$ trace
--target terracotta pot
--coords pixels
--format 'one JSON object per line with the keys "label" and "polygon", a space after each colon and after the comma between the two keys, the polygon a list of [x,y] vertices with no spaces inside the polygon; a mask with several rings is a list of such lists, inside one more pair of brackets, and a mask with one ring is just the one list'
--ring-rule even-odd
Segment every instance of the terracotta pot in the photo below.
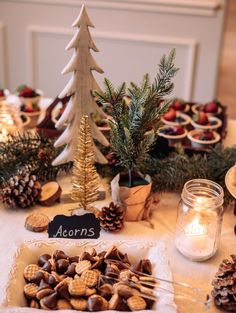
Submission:
{"label": "terracotta pot", "polygon": [[148,184],[131,187],[120,186],[119,184],[120,178],[120,174],[117,174],[111,182],[111,188],[112,198],[113,202],[117,203],[121,203],[125,206],[126,210],[125,219],[127,221],[139,221],[144,219],[146,214],[145,209],[146,211],[145,204],[147,199],[150,194],[152,185],[151,176],[147,175],[138,174],[148,182]]}

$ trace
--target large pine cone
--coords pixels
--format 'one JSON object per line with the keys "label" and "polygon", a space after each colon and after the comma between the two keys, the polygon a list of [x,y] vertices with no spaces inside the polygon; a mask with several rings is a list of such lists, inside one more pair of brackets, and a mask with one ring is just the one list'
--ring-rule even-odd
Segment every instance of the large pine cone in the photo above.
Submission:
{"label": "large pine cone", "polygon": [[228,259],[223,260],[221,264],[220,265],[219,270],[216,274],[214,279],[212,282],[212,286],[213,284],[214,288],[212,292],[212,296],[214,297],[216,306],[226,311],[236,312],[236,255],[231,255],[231,260],[226,260]]}
{"label": "large pine cone", "polygon": [[4,204],[9,208],[15,209],[16,208],[27,208],[32,206],[39,202],[41,191],[41,185],[37,179],[35,175],[31,175],[27,173],[28,174],[23,174],[12,177],[8,182],[7,186],[1,190],[1,199]]}
{"label": "large pine cone", "polygon": [[101,228],[105,230],[106,231],[115,232],[119,231],[123,228],[124,220],[124,208],[112,202],[109,205],[109,207],[103,207],[99,216]]}

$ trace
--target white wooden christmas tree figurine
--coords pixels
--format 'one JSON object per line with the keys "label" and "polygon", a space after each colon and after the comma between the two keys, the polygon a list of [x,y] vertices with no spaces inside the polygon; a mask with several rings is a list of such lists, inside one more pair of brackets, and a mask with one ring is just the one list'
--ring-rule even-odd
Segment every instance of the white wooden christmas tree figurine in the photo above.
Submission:
{"label": "white wooden christmas tree figurine", "polygon": [[[92,39],[90,32],[88,27],[94,27],[88,15],[84,5],[83,5],[78,17],[72,25],[74,27],[78,28],[73,38],[66,48],[66,50],[75,49],[72,58],[62,72],[62,74],[73,72],[71,79],[59,96],[61,98],[71,95],[70,100],[65,110],[56,124],[56,128],[62,128],[66,123],[67,127],[55,143],[55,147],[66,145],[64,149],[53,162],[53,165],[59,165],[74,160],[75,153],[78,141],[78,137],[81,119],[83,115],[87,115],[89,118],[89,123],[91,130],[92,137],[105,146],[109,146],[109,142],[98,128],[92,118],[92,114],[98,115],[102,118],[106,118],[106,114],[99,108],[91,94],[92,90],[101,90],[93,76],[92,70],[103,73],[103,70],[99,67],[91,54],[90,50],[97,52],[99,51]],[[96,161],[103,164],[107,163],[107,160],[94,144],[94,149]]]}

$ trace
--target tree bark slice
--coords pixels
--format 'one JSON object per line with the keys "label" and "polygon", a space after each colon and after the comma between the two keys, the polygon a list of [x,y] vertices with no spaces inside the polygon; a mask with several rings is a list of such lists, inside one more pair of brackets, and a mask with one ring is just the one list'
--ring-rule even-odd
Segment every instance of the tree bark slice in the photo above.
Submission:
{"label": "tree bark slice", "polygon": [[41,194],[40,203],[42,206],[50,206],[54,204],[57,200],[59,202],[62,191],[61,187],[60,186],[56,181],[51,181],[53,182],[49,182],[42,186],[42,190]]}

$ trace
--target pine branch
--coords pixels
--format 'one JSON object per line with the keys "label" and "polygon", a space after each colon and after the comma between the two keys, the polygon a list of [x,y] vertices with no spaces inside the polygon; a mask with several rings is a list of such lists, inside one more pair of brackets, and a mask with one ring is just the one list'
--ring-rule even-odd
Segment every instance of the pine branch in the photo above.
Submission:
{"label": "pine branch", "polygon": [[127,84],[123,83],[116,89],[115,88],[108,78],[105,78],[104,81],[104,91],[99,92],[95,90],[93,93],[94,96],[97,97],[97,102],[101,104],[102,105],[110,104],[112,106],[122,102],[124,96],[125,96],[126,89],[126,85]]}
{"label": "pine branch", "polygon": [[174,85],[171,81],[177,70],[174,66],[175,51],[173,49],[167,57],[163,56],[159,65],[159,72],[153,84],[150,83],[149,74],[145,74],[140,85],[131,82],[127,92],[130,98],[130,102],[128,106],[123,99],[126,91],[125,83],[116,89],[107,78],[104,82],[104,91],[100,93],[95,91],[94,94],[102,105],[109,103],[112,108],[112,114],[113,120],[109,121],[111,129],[111,144],[114,150],[119,157],[120,165],[125,167],[129,172],[140,167],[140,166],[148,156],[148,152],[151,148],[157,136],[157,131],[161,124],[161,117],[169,109],[169,102],[162,101],[162,96],[170,92]]}
{"label": "pine branch", "polygon": [[61,152],[61,148],[55,149],[53,145],[53,141],[46,138],[38,134],[29,131],[22,134],[18,134],[13,136],[9,136],[9,140],[4,143],[0,143],[0,186],[4,185],[9,178],[18,173],[19,170],[25,169],[37,175],[38,179],[42,181],[55,179],[60,171],[68,171],[71,167],[71,163],[66,164],[54,167],[51,164],[53,160],[57,153]]}
{"label": "pine branch", "polygon": [[167,58],[165,55],[161,58],[159,66],[159,71],[152,86],[153,89],[158,93],[160,97],[162,97],[171,93],[174,87],[174,85],[171,79],[175,76],[179,69],[175,67],[174,63],[175,55],[175,49],[172,49]]}

